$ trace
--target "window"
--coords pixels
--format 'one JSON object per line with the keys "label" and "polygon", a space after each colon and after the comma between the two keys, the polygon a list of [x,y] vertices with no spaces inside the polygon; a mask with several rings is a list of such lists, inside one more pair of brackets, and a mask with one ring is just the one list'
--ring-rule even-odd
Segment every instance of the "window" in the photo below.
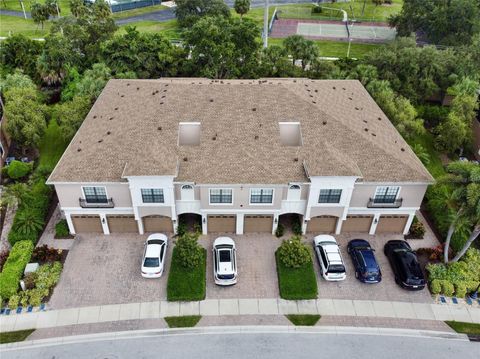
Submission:
{"label": "window", "polygon": [[141,189],[142,199],[143,203],[164,203],[164,198],[163,189]]}
{"label": "window", "polygon": [[319,199],[319,203],[339,203],[341,198],[342,190],[340,189],[321,189],[320,192]]}
{"label": "window", "polygon": [[300,186],[298,185],[290,185],[289,189],[292,190],[300,190]]}
{"label": "window", "polygon": [[395,186],[384,186],[380,187],[377,187],[375,194],[374,201],[374,203],[395,203],[396,198],[399,191],[399,187]]}
{"label": "window", "polygon": [[87,203],[108,203],[105,187],[83,187],[84,195],[85,195],[85,199]]}
{"label": "window", "polygon": [[192,190],[193,188],[193,186],[188,184],[186,185],[184,185],[180,188],[183,190]]}
{"label": "window", "polygon": [[273,203],[273,189],[251,189],[250,202],[250,203],[254,203],[269,204]]}
{"label": "window", "polygon": [[217,203],[224,204],[231,204],[232,202],[232,190],[230,189],[210,189],[210,203],[215,204],[219,204]]}

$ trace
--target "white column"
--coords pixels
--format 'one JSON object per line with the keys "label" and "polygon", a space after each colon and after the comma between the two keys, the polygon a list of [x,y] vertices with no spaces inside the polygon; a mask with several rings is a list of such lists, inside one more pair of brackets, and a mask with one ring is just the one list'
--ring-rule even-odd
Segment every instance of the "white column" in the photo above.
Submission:
{"label": "white column", "polygon": [[238,235],[242,235],[244,232],[244,214],[242,213],[238,213],[236,216],[236,234]]}
{"label": "white column", "polygon": [[409,230],[415,216],[415,213],[411,214],[410,213],[404,229],[403,233],[404,235],[408,234]]}
{"label": "white column", "polygon": [[137,220],[137,224],[139,232],[139,234],[144,234],[144,230],[143,221],[141,217],[140,216]]}
{"label": "white column", "polygon": [[76,234],[72,219],[71,218],[71,214],[69,213],[65,213],[65,216],[69,230],[70,234]]}
{"label": "white column", "polygon": [[341,217],[340,216],[337,220],[336,228],[335,230],[335,234],[339,234],[341,233],[341,229],[343,224],[343,218]]}
{"label": "white column", "polygon": [[104,234],[107,235],[111,234],[110,233],[108,223],[106,216],[106,214],[100,214],[100,218]]}
{"label": "white column", "polygon": [[305,221],[305,216],[303,216],[302,219],[302,234],[304,234],[305,236],[306,233],[308,221],[306,219]]}
{"label": "white column", "polygon": [[176,218],[172,218],[173,230],[175,234],[177,234],[178,224],[178,218],[174,217]]}
{"label": "white column", "polygon": [[272,234],[275,234],[276,231],[278,226],[279,219],[279,215],[277,213],[275,214],[274,215],[273,221]]}
{"label": "white column", "polygon": [[380,214],[375,214],[373,219],[372,222],[369,233],[370,235],[374,235],[376,231],[376,228],[378,224],[380,218]]}
{"label": "white column", "polygon": [[207,216],[206,214],[202,214],[202,234],[205,235],[208,233],[208,225]]}

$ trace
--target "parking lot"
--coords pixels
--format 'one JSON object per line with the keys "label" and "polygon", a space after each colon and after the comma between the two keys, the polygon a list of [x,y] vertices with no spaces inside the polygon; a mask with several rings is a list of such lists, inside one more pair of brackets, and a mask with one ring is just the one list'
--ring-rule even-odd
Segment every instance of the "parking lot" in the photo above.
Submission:
{"label": "parking lot", "polygon": [[[143,279],[140,274],[140,264],[143,252],[143,244],[146,236],[131,234],[118,234],[107,236],[95,234],[77,236],[67,258],[61,278],[49,303],[52,309],[97,305],[155,301],[166,299],[166,288],[173,244],[171,239],[167,255],[165,272],[160,279]],[[319,291],[319,298],[417,302],[427,303],[433,301],[427,289],[417,292],[406,291],[395,284],[393,274],[387,259],[383,253],[383,244],[390,239],[402,239],[401,235],[370,236],[366,235],[337,235],[347,270],[347,280],[340,282],[327,282],[320,276],[318,262],[314,258],[314,267],[316,272]],[[238,283],[230,287],[219,287],[214,284],[212,266],[212,245],[216,235],[202,236],[199,243],[207,249],[207,299],[248,298],[275,298],[279,297],[278,282],[274,254],[282,241],[269,234],[232,235],[237,247]],[[348,241],[354,238],[367,239],[376,250],[376,256],[381,268],[383,276],[382,282],[377,284],[364,284],[355,279],[353,266],[346,249]],[[305,242],[310,246],[313,236],[306,236]]]}

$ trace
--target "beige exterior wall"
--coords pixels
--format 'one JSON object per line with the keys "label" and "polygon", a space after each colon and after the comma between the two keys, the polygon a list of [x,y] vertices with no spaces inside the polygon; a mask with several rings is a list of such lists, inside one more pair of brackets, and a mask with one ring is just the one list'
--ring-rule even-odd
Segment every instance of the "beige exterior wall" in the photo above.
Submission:
{"label": "beige exterior wall", "polygon": [[311,207],[310,218],[312,218],[318,216],[327,215],[331,216],[342,217],[344,211],[344,207],[332,207],[324,206],[326,207],[321,206]]}
{"label": "beige exterior wall", "polygon": [[[428,186],[425,184],[390,184],[393,186],[400,186],[400,192],[398,198],[403,198],[402,207],[420,207],[422,201],[425,193]],[[378,186],[384,186],[388,184],[380,184],[376,185],[370,184],[356,184],[352,194],[352,197],[350,203],[350,207],[360,207],[364,208],[367,206],[369,199],[374,197],[376,188]]]}
{"label": "beige exterior wall", "polygon": [[160,215],[170,217],[172,216],[172,211],[170,206],[146,206],[144,207],[138,207],[138,211],[139,217],[149,216],[152,215]]}
{"label": "beige exterior wall", "polygon": [[97,184],[99,185],[89,184],[84,185],[76,184],[56,184],[55,187],[59,200],[60,206],[63,208],[76,207],[80,207],[79,202],[79,198],[85,198],[82,189],[83,186],[101,186],[106,188],[107,196],[108,198],[112,198],[116,207],[132,207],[130,191],[128,183],[110,183],[108,184]]}
{"label": "beige exterior wall", "polygon": [[[181,189],[182,185],[178,184],[175,184],[174,186],[175,200],[183,200],[181,197]],[[200,187],[194,185],[194,200],[200,200]]]}

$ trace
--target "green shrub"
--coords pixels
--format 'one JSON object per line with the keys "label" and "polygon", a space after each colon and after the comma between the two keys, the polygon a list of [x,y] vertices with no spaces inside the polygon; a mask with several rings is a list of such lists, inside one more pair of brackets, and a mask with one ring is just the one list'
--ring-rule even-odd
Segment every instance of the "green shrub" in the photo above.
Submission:
{"label": "green shrub", "polygon": [[292,231],[294,235],[298,236],[302,235],[302,227],[301,222],[299,217],[297,215],[294,220],[292,224]]}
{"label": "green shrub", "polygon": [[70,234],[68,226],[66,219],[61,219],[55,226],[55,237],[58,238],[66,238],[70,236]]}
{"label": "green shrub", "polygon": [[36,288],[29,291],[29,304],[35,307],[40,306],[43,300],[47,295],[48,297],[49,292],[48,290],[44,290],[37,288]]}
{"label": "green shrub", "polygon": [[279,250],[275,252],[277,270],[279,290],[281,298],[289,300],[299,300],[316,299],[318,294],[317,281],[313,267],[313,263],[310,257],[308,262],[299,268],[291,268],[286,266],[280,259]]}
{"label": "green shrub", "polygon": [[192,268],[198,266],[202,259],[203,255],[203,249],[198,243],[198,234],[194,233],[186,233],[178,239],[175,247],[177,251],[180,262],[185,268]]}
{"label": "green shrub", "polygon": [[1,170],[1,174],[2,178],[4,178],[8,177],[8,166],[3,166]]}
{"label": "green shrub", "polygon": [[35,283],[35,288],[42,290],[49,290],[54,287],[60,278],[61,273],[62,269],[62,264],[59,262],[53,262],[55,263],[50,263],[40,266],[36,272],[37,274],[37,279]]}
{"label": "green shrub", "polygon": [[178,245],[173,250],[167,285],[167,301],[196,301],[205,299],[206,289],[206,250],[201,247],[201,254],[202,256],[200,262],[192,268],[187,268],[183,266],[178,252]]}
{"label": "green shrub", "polygon": [[467,287],[468,294],[469,293],[475,291],[477,289],[480,282],[472,281],[470,281],[466,283]]}
{"label": "green shrub", "polygon": [[26,289],[29,290],[35,288],[35,284],[38,277],[36,272],[30,272],[25,275],[23,279]]}
{"label": "green shrub", "polygon": [[312,260],[308,249],[301,241],[300,237],[295,236],[288,240],[284,240],[282,244],[278,250],[279,257],[281,261],[286,267],[293,268],[297,268],[301,267]]}
{"label": "green shrub", "polygon": [[188,231],[187,229],[187,225],[184,221],[180,221],[177,227],[177,235],[180,237],[184,236]]}
{"label": "green shrub", "polygon": [[424,237],[425,232],[425,228],[422,222],[418,220],[419,219],[415,216],[409,231],[411,237],[417,239],[423,239]]}
{"label": "green shrub", "polygon": [[322,7],[317,5],[318,6],[313,6],[312,9],[311,13],[314,14],[319,14],[323,12],[323,11]]}
{"label": "green shrub", "polygon": [[15,294],[11,296],[8,302],[8,307],[12,310],[14,310],[19,306],[20,302],[20,296]]}
{"label": "green shrub", "polygon": [[443,280],[442,283],[442,290],[443,294],[449,297],[453,296],[453,295],[455,291],[454,285],[450,282],[446,280]]}
{"label": "green shrub", "polygon": [[283,236],[285,231],[285,227],[281,224],[278,224],[277,228],[275,232],[276,237],[278,238]]}
{"label": "green shrub", "polygon": [[9,164],[7,173],[10,178],[15,179],[19,179],[27,176],[32,170],[33,166],[33,162],[27,163],[22,162],[20,161],[14,160]]}
{"label": "green shrub", "polygon": [[19,293],[20,297],[20,305],[23,307],[27,307],[29,302],[29,290],[25,290],[27,291],[22,291]]}
{"label": "green shrub", "polygon": [[460,298],[464,298],[465,297],[467,293],[467,289],[466,284],[465,282],[460,282],[455,285],[455,293],[456,297]]}
{"label": "green shrub", "polygon": [[440,294],[442,290],[442,283],[440,280],[436,279],[430,283],[430,290],[432,294]]}
{"label": "green shrub", "polygon": [[26,265],[30,260],[33,250],[34,244],[30,241],[19,241],[13,246],[8,258],[0,275],[0,296],[6,299],[17,293],[20,280]]}

